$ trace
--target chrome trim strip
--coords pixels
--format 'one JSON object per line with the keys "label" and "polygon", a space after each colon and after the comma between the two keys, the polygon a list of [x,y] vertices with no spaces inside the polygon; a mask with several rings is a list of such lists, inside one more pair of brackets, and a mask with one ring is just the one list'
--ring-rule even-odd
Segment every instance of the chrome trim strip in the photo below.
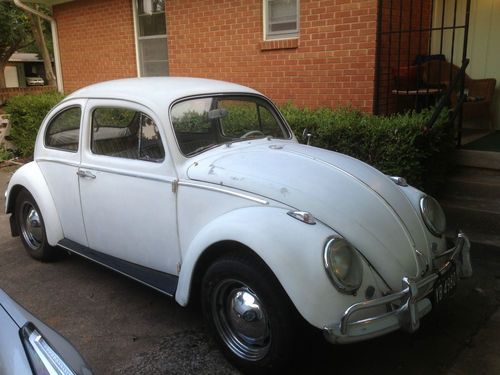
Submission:
{"label": "chrome trim strip", "polygon": [[179,186],[193,187],[222,193],[234,196],[252,201],[261,204],[266,205],[270,203],[266,200],[249,195],[245,194],[218,187],[201,184],[199,183],[184,181],[180,180],[178,183]]}
{"label": "chrome trim strip", "polygon": [[78,168],[79,167],[79,163],[71,162],[62,160],[58,158],[49,158],[45,157],[43,158],[38,158],[33,161],[38,162],[51,162],[74,167]]}
{"label": "chrome trim strip", "polygon": [[61,159],[49,158],[43,157],[45,158],[37,158],[34,162],[51,162],[83,169],[85,169],[107,173],[110,173],[129,177],[133,177],[156,181],[168,183],[172,183],[177,179],[174,177],[170,178],[166,177],[160,177],[155,175],[139,173],[125,171],[123,170],[117,170],[113,168],[99,167],[92,165],[82,164],[60,160]]}
{"label": "chrome trim strip", "polygon": [[167,178],[169,177],[161,177],[157,175],[139,173],[135,172],[129,172],[121,169],[119,170],[112,168],[101,167],[97,167],[93,165],[81,164],[79,168],[92,171],[97,171],[101,172],[114,174],[128,177],[132,177],[155,181],[163,182],[172,184],[176,177]]}

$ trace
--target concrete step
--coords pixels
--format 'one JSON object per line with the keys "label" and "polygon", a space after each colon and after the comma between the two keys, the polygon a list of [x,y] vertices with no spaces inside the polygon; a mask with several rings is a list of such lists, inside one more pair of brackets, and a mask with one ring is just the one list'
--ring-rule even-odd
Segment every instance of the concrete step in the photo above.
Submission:
{"label": "concrete step", "polygon": [[445,197],[447,196],[465,198],[481,199],[500,200],[500,170],[479,168],[461,167],[454,171],[447,179],[447,183],[441,195]]}
{"label": "concrete step", "polygon": [[459,198],[466,198],[500,201],[500,184],[483,182],[462,180],[454,178],[449,178],[445,187],[441,194],[442,198],[447,199],[452,197]]}
{"label": "concrete step", "polygon": [[441,199],[440,202],[446,214],[449,229],[454,230],[461,229],[466,232],[483,234],[488,235],[500,235],[500,201],[496,200],[461,198],[451,198]]}
{"label": "concrete step", "polygon": [[500,152],[481,151],[469,150],[460,149],[456,151],[453,158],[454,162],[457,166],[462,166],[471,167],[492,169],[500,171]]}

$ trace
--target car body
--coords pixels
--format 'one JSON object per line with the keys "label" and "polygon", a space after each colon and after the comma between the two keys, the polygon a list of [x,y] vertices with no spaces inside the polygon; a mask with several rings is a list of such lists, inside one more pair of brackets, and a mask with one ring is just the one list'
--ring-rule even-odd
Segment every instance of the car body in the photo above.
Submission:
{"label": "car body", "polygon": [[174,77],[117,80],[93,85],[70,94],[47,115],[39,131],[33,161],[16,171],[5,193],[14,236],[20,234],[27,251],[35,258],[48,259],[56,245],[114,269],[173,297],[183,306],[200,297],[205,317],[225,355],[243,370],[274,369],[287,363],[296,334],[294,325],[298,318],[323,331],[330,343],[346,343],[369,339],[398,329],[417,330],[420,318],[431,310],[433,293],[439,301],[453,291],[459,275],[470,276],[469,241],[460,231],[452,248],[446,245],[444,214],[436,200],[406,184],[403,178],[389,177],[359,160],[331,151],[299,144],[280,112],[265,96],[250,88],[221,81]]}
{"label": "car body", "polygon": [[44,79],[42,77],[36,76],[28,76],[30,77],[26,77],[26,84],[29,86],[41,86],[45,85]]}
{"label": "car body", "polygon": [[92,374],[89,366],[72,345],[59,334],[39,320],[9,297],[4,291],[0,289],[0,374],[54,374],[69,375],[73,374],[88,375]]}

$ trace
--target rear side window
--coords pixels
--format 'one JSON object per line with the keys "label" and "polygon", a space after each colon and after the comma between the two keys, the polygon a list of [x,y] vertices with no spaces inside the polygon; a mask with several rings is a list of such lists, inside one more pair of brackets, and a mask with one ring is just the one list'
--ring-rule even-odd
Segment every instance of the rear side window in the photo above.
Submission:
{"label": "rear side window", "polygon": [[160,162],[164,159],[164,150],[158,128],[154,121],[147,115],[139,111],[125,108],[97,108],[93,111],[92,118],[92,132],[91,149],[94,154],[131,159]]}
{"label": "rear side window", "polygon": [[80,128],[81,116],[81,107],[72,107],[57,114],[51,121],[47,127],[45,135],[45,146],[48,147],[68,151],[76,152],[78,149]]}

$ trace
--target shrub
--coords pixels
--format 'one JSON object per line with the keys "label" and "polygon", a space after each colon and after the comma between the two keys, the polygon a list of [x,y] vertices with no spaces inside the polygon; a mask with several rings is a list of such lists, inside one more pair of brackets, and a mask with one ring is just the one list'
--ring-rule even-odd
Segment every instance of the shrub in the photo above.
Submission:
{"label": "shrub", "polygon": [[14,157],[12,151],[6,148],[2,145],[1,147],[0,145],[0,162],[8,160]]}
{"label": "shrub", "polygon": [[33,95],[23,95],[10,98],[5,107],[5,111],[10,114],[10,121],[11,125],[10,136],[12,142],[21,156],[28,156],[32,155],[38,130],[44,118],[51,108],[63,99],[63,95],[55,92]]}
{"label": "shrub", "polygon": [[282,112],[298,138],[306,127],[312,135],[311,145],[343,153],[352,156],[369,164],[389,175],[395,175],[405,177],[410,184],[429,191],[434,191],[440,184],[448,163],[448,156],[453,148],[452,130],[448,125],[446,111],[443,111],[438,120],[431,129],[427,129],[425,125],[432,114],[432,109],[425,110],[419,113],[412,112],[394,115],[388,117],[369,115],[348,107],[336,109],[321,109],[315,110],[303,109],[287,104],[281,108]]}

